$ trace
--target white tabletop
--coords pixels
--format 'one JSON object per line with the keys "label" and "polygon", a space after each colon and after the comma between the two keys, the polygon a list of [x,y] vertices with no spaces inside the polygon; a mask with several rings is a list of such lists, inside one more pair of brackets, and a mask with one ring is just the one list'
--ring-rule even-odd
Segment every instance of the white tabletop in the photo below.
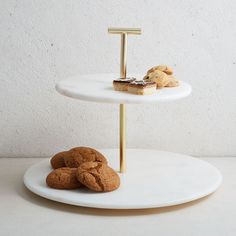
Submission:
{"label": "white tabletop", "polygon": [[[154,103],[179,99],[188,96],[191,92],[191,86],[185,82],[181,81],[179,86],[170,88],[157,89],[155,94],[147,95],[138,95],[127,93],[129,92],[114,91],[112,84],[113,80],[119,78],[119,74],[91,74],[89,75],[80,75],[65,79],[61,81],[56,84],[56,88],[58,92],[66,96],[82,100],[95,102],[110,103],[138,104],[143,103]],[[136,78],[140,80],[144,76],[132,74],[130,76]]]}
{"label": "white tabletop", "polygon": [[15,235],[20,236],[32,235],[36,236],[41,235],[58,235],[82,236],[85,235],[121,236],[131,235],[140,236],[142,235],[181,236],[189,235],[194,236],[231,236],[235,235],[236,229],[236,189],[235,185],[236,175],[236,158],[204,158],[202,159],[216,166],[221,172],[223,176],[223,183],[215,193],[201,200],[179,206],[156,209],[144,210],[107,210],[86,208],[67,205],[55,202],[36,196],[25,188],[22,180],[24,173],[29,166],[42,160],[38,158],[0,158],[0,165],[0,235],[9,236]]}

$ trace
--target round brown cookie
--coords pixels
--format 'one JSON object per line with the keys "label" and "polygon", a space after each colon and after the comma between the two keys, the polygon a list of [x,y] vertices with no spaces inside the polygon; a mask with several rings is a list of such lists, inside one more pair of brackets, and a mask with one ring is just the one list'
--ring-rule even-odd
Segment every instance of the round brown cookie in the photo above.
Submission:
{"label": "round brown cookie", "polygon": [[64,158],[65,155],[66,157],[67,151],[62,151],[64,152],[60,152],[53,156],[50,161],[52,168],[55,169],[63,167],[65,167]]}
{"label": "round brown cookie", "polygon": [[179,82],[174,76],[170,75],[168,76],[170,80],[168,84],[167,83],[166,87],[175,87],[179,86]]}
{"label": "round brown cookie", "polygon": [[164,87],[169,83],[170,79],[167,74],[161,71],[157,70],[153,71],[155,72],[150,73],[147,80],[150,81],[155,82],[157,84],[157,88],[162,88]]}
{"label": "round brown cookie", "polygon": [[77,180],[76,173],[77,169],[76,168],[72,168],[64,167],[63,168],[59,168],[55,170],[54,170],[50,173],[49,174],[46,179],[46,182],[49,187],[57,189],[74,189],[78,188],[83,185]]}
{"label": "round brown cookie", "polygon": [[78,181],[79,181],[87,187],[92,190],[98,192],[105,192],[112,191],[116,189],[120,186],[120,179],[117,173],[111,168],[106,164],[99,162],[88,162],[81,164],[78,168],[76,173]]}
{"label": "round brown cookie", "polygon": [[87,147],[77,147],[68,151],[67,155],[65,156],[64,157],[65,166],[73,168],[74,167],[79,167],[82,163],[91,161],[95,161],[103,163],[107,163],[107,161],[106,159],[101,153],[94,149]]}

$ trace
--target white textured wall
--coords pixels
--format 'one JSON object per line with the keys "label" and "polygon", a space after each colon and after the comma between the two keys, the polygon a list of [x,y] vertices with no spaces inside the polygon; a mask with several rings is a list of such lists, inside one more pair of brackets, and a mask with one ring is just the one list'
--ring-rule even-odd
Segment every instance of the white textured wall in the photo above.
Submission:
{"label": "white textured wall", "polygon": [[86,145],[102,148],[118,146],[118,106],[82,102],[61,96],[54,89],[56,81],[75,74],[107,72],[119,72],[119,37],[107,34],[107,26],[141,27],[143,31],[142,36],[129,37],[128,60],[128,71],[145,72],[150,66],[162,63],[166,63],[174,67],[177,78],[191,83],[193,87],[193,95],[180,101],[155,105],[127,105],[127,141],[129,147],[151,148],[167,150],[197,155],[236,155],[236,0],[223,1],[199,0],[193,1],[147,0],[137,1],[119,0],[89,1],[67,0],[61,1],[39,0],[25,0],[19,1],[1,0],[0,5],[0,156],[46,156],[61,150],[80,145]]}

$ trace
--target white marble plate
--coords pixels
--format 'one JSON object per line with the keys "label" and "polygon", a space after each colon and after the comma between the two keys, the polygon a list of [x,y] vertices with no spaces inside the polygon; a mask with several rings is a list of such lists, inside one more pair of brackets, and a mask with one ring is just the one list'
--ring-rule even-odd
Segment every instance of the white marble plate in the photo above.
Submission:
{"label": "white marble plate", "polygon": [[[27,170],[24,176],[24,183],[27,188],[36,194],[48,199],[73,205],[89,207],[115,209],[131,209],[152,208],[170,206],[184,203],[198,199],[210,194],[218,188],[222,181],[222,177],[219,171],[213,166],[206,162],[199,159],[184,155],[153,150],[133,149],[127,149],[127,173],[119,176],[121,177],[121,185],[119,189],[115,191],[107,193],[95,193],[84,188],[76,190],[58,190],[47,187],[45,180],[46,176],[51,170],[48,159],[34,165]],[[110,165],[117,170],[119,165],[119,150],[114,149],[100,150],[108,159]]]}
{"label": "white marble plate", "polygon": [[[80,75],[69,78],[61,81],[56,84],[56,90],[60,93],[66,96],[82,100],[89,101],[107,103],[118,103],[131,104],[150,103],[154,103],[158,102],[176,100],[188,96],[191,92],[191,86],[184,82],[180,81],[180,85],[178,87],[158,89],[155,94],[149,95],[139,95],[131,94],[126,92],[114,91],[112,85],[113,79],[119,78],[119,74],[91,74],[89,75]],[[140,75],[130,74],[138,79],[143,78]]]}

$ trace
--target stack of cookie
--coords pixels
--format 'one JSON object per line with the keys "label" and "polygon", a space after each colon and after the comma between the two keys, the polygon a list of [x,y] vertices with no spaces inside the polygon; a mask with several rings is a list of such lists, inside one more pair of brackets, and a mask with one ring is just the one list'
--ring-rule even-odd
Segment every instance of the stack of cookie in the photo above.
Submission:
{"label": "stack of cookie", "polygon": [[173,76],[173,69],[170,67],[166,65],[161,65],[153,67],[147,71],[147,73],[143,79],[144,81],[148,81],[155,82],[158,89],[165,87],[175,87],[179,85],[179,81]]}
{"label": "stack of cookie", "polygon": [[144,80],[135,80],[137,79],[132,77],[130,78],[121,78],[113,80],[113,86],[114,90],[119,91],[127,91],[127,92],[139,95],[143,95],[152,94],[156,92],[156,89],[159,89],[165,87],[175,87],[179,85],[179,81],[173,76],[173,72],[172,68],[166,65],[160,65],[152,68],[147,71],[147,73],[143,79]]}
{"label": "stack of cookie", "polygon": [[47,185],[52,188],[61,189],[76,189],[85,186],[93,191],[100,192],[107,192],[112,191],[116,189],[120,186],[120,179],[117,173],[110,167],[109,167],[106,159],[101,153],[94,149],[87,147],[78,147],[70,149],[69,151],[60,152],[51,158],[51,165],[54,170],[47,176],[46,181]]}

